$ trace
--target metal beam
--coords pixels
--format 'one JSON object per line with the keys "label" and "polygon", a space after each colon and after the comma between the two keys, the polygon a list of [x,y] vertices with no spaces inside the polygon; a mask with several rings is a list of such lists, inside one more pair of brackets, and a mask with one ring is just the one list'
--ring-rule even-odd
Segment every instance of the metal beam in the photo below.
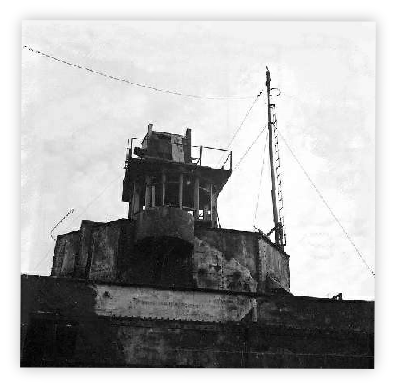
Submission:
{"label": "metal beam", "polygon": [[199,219],[199,177],[197,177],[195,178],[194,187],[194,215],[195,219]]}
{"label": "metal beam", "polygon": [[179,178],[179,206],[181,210],[183,206],[183,173],[180,173]]}
{"label": "metal beam", "polygon": [[270,83],[271,79],[270,76],[270,72],[267,66],[266,75],[267,98],[268,120],[269,142],[269,153],[271,173],[271,194],[273,214],[273,219],[275,227],[275,244],[281,245],[282,243],[280,237],[279,228],[279,218],[278,213],[276,196],[275,177],[275,173],[273,157],[273,139],[272,141],[273,134],[271,116],[271,112],[270,89],[271,91]]}

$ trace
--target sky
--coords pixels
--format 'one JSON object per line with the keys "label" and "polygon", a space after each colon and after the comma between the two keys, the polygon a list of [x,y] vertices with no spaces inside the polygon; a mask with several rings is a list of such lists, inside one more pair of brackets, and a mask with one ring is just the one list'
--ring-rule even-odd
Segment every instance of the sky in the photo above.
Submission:
{"label": "sky", "polygon": [[[142,139],[150,122],[155,130],[183,134],[187,127],[192,129],[193,144],[223,148],[227,146],[259,91],[265,88],[265,67],[271,70],[271,86],[279,88],[281,95],[273,97],[279,130],[369,266],[375,271],[375,23],[359,22],[162,22],[24,21],[22,28],[21,57],[22,61],[21,142],[21,269],[23,273],[49,275],[51,267],[54,242],[49,233],[70,209],[75,209],[54,231],[54,235],[80,229],[81,220],[108,221],[127,217],[127,204],[121,202],[123,168],[127,139],[131,137]],[[285,229],[287,233],[286,252],[290,255],[291,289],[292,294],[330,297],[340,292],[348,299],[374,299],[374,279],[281,138],[279,142],[283,182]],[[267,232],[272,228],[269,164],[263,133],[235,171],[219,196],[219,214],[222,227],[253,231],[254,225]],[[265,98],[259,98],[231,145],[235,166],[267,122]],[[163,93],[121,82],[49,59],[22,48],[23,45],[89,68],[138,83],[179,92],[185,95],[247,97],[242,99],[200,99]],[[205,152],[202,163],[212,164],[218,161],[219,155]],[[263,157],[264,162],[263,176],[260,180]]]}

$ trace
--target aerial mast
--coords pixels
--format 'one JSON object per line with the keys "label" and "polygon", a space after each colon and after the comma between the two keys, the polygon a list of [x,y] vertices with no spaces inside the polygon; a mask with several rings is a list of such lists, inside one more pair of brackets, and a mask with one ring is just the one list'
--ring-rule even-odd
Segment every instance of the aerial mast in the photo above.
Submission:
{"label": "aerial mast", "polygon": [[283,227],[279,220],[279,215],[277,205],[277,201],[275,179],[275,170],[273,156],[273,141],[272,116],[271,111],[274,106],[270,100],[270,94],[271,90],[270,81],[271,81],[270,74],[268,67],[266,67],[266,77],[267,99],[268,118],[269,144],[269,153],[271,173],[271,195],[272,201],[273,217],[274,227],[271,231],[275,231],[275,243],[283,248],[284,245],[283,240]]}

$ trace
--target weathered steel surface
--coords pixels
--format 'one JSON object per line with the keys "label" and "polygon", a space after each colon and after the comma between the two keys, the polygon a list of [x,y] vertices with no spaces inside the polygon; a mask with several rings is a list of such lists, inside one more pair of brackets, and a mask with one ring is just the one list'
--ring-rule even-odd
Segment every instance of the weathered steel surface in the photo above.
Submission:
{"label": "weathered steel surface", "polygon": [[288,295],[273,297],[264,297],[257,299],[257,309],[258,321],[270,325],[281,324],[290,327],[305,329],[315,329],[319,328],[338,331],[345,330],[362,331],[366,333],[374,333],[374,302],[343,300],[336,300],[320,298],[306,297],[297,297]]}
{"label": "weathered steel surface", "polygon": [[68,277],[84,278],[101,281],[117,281],[158,285],[181,286],[196,286],[200,288],[219,289],[238,291],[261,291],[282,288],[288,292],[290,287],[289,257],[258,234],[250,232],[220,229],[202,228],[194,229],[193,216],[177,208],[159,207],[142,212],[136,222],[124,219],[106,223],[95,223],[83,220],[80,231],[59,236],[55,249],[52,275]]}
{"label": "weathered steel surface", "polygon": [[236,321],[240,321],[252,310],[254,298],[249,296],[221,295],[196,291],[158,290],[151,288],[127,287],[101,284],[92,286],[96,293],[95,305],[94,310],[100,316],[123,317],[134,317],[179,320],[221,322]]}
{"label": "weathered steel surface", "polygon": [[[197,276],[199,281],[202,280],[205,272],[205,264],[218,261],[221,266],[220,270],[224,269],[229,280],[224,282],[223,286],[225,289],[238,290],[248,290],[255,291],[258,286],[260,290],[280,289],[279,288],[290,291],[290,282],[289,257],[260,235],[256,233],[241,231],[221,229],[209,229],[199,228],[195,232],[199,242],[203,242],[199,245],[196,242],[194,253],[194,263],[197,267],[197,271],[202,268],[202,273]],[[254,283],[248,282],[249,286],[245,283],[246,277],[254,279]],[[213,275],[213,271],[211,272],[207,269],[208,275]],[[239,273],[243,276],[238,283]],[[214,280],[209,286],[214,287],[215,283]],[[218,276],[219,277],[224,276],[224,272]],[[209,277],[208,282],[214,277]]]}
{"label": "weathered steel surface", "polygon": [[137,326],[119,326],[115,337],[121,340],[124,363],[129,366],[172,367],[244,367],[245,334],[243,329],[236,329],[225,326],[218,327],[213,325],[201,326],[197,323],[187,326],[169,322],[158,323],[158,326],[148,327],[152,322],[142,322]]}
{"label": "weathered steel surface", "polygon": [[102,224],[85,220],[83,220],[81,224],[80,231],[80,241],[81,243],[79,252],[75,265],[75,276],[79,278],[85,278],[89,273],[90,263],[92,255],[91,254],[91,250],[92,230],[96,227]]}
{"label": "weathered steel surface", "polygon": [[51,275],[56,276],[65,276],[63,277],[73,276],[74,272],[75,265],[76,259],[78,256],[80,248],[80,232],[73,232],[66,235],[62,235],[58,237],[54,251],[54,255],[53,264]]}
{"label": "weathered steel surface", "polygon": [[203,240],[195,238],[194,253],[194,278],[198,287],[202,288],[247,291],[256,292],[257,282],[253,277],[249,268],[243,265],[245,259],[237,256],[234,257],[228,256],[217,248],[218,245],[214,246]]}
{"label": "weathered steel surface", "polygon": [[113,224],[108,223],[97,227],[92,233],[92,237],[91,246],[92,244],[91,265],[89,271],[89,279],[96,280],[117,281],[117,265],[118,249],[121,231],[121,229],[119,225],[112,223]]}
{"label": "weathered steel surface", "polygon": [[137,216],[137,220],[135,240],[138,241],[148,238],[162,238],[169,237],[176,238],[189,243],[192,245],[194,241],[194,220],[192,215],[180,209],[172,207],[162,206],[153,208],[140,212]]}
{"label": "weathered steel surface", "polygon": [[233,258],[239,262],[241,266],[245,267],[250,273],[253,278],[256,279],[257,273],[257,239],[258,235],[250,232],[238,231],[222,229],[204,229],[197,229],[195,233],[197,237],[211,246],[222,252],[226,260],[230,260]]}
{"label": "weathered steel surface", "polygon": [[258,241],[259,253],[259,265],[261,269],[261,276],[260,281],[264,283],[266,289],[282,288],[289,292],[290,288],[290,280],[289,257],[280,251],[263,239],[259,237]]}
{"label": "weathered steel surface", "polygon": [[[374,345],[373,341],[374,303],[363,301],[341,301],[303,297],[235,293],[156,289],[80,281],[73,279],[52,277],[22,276],[21,295],[22,300],[21,321],[21,365],[26,366],[163,366],[219,367],[369,368],[373,366]],[[257,322],[252,322],[254,315],[241,314],[240,307],[255,298],[257,302]],[[150,317],[145,319],[136,315]]]}
{"label": "weathered steel surface", "polygon": [[283,325],[289,328],[361,331],[367,333],[374,333],[374,302],[363,301],[337,300],[290,295],[264,294],[237,292],[195,290],[191,288],[175,288],[171,289],[122,285],[111,283],[101,283],[63,278],[25,275],[22,279],[22,291],[23,309],[26,314],[37,311],[46,312],[58,312],[65,316],[82,317],[89,315],[99,315],[125,317],[139,317],[147,313],[149,317],[184,320],[198,320],[202,310],[202,321],[235,321],[242,320],[255,304],[257,307],[257,322],[269,325]]}

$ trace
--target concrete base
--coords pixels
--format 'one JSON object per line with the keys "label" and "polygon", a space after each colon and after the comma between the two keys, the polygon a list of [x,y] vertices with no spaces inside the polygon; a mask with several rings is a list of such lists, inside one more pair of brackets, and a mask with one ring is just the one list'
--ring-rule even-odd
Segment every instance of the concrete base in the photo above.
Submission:
{"label": "concrete base", "polygon": [[135,237],[135,241],[137,242],[147,238],[176,238],[194,245],[194,217],[187,212],[180,209],[166,206],[162,206],[144,210],[137,215],[137,219]]}

